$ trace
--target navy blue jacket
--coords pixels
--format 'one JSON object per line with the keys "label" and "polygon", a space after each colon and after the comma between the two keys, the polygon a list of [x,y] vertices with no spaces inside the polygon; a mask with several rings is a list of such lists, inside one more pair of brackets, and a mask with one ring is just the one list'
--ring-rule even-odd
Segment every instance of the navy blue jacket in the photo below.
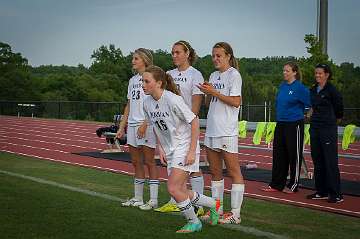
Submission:
{"label": "navy blue jacket", "polygon": [[277,94],[276,101],[276,118],[277,122],[293,122],[304,119],[304,115],[305,109],[310,107],[310,96],[309,89],[304,86],[299,80],[296,80],[290,84],[284,81],[280,86]]}
{"label": "navy blue jacket", "polygon": [[327,82],[324,87],[324,88],[317,92],[317,84],[312,87],[310,91],[311,101],[313,112],[311,118],[311,127],[318,127],[335,126],[337,123],[337,119],[343,118],[343,113],[344,109],[342,97],[335,87],[329,82]]}

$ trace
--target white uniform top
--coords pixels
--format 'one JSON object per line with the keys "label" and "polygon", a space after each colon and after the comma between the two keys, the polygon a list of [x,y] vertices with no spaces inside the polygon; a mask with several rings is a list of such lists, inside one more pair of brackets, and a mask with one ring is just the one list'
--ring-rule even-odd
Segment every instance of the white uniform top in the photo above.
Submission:
{"label": "white uniform top", "polygon": [[128,91],[127,97],[129,101],[129,111],[128,122],[129,126],[136,126],[140,125],[145,121],[145,117],[143,109],[143,103],[145,98],[148,97],[144,92],[142,87],[143,83],[141,75],[137,74],[136,74],[129,80]]}
{"label": "white uniform top", "polygon": [[[238,121],[239,107],[234,107],[224,103],[217,98],[213,97],[210,102],[207,118],[206,136],[209,137],[238,136]],[[226,71],[222,73],[218,71],[213,72],[210,76],[209,81],[217,91],[226,96],[241,96],[242,79],[240,74],[235,68],[231,67]]]}
{"label": "white uniform top", "polygon": [[[182,97],[175,94],[165,89],[160,99],[156,100],[150,96],[145,99],[144,104],[144,110],[147,121],[151,123],[163,149],[164,149],[166,156],[170,155],[179,147],[189,147],[191,142],[191,122],[196,116],[185,103]],[[197,151],[200,152],[198,146]]]}
{"label": "white uniform top", "polygon": [[200,95],[204,93],[200,91],[198,87],[195,87],[199,84],[201,84],[205,81],[200,71],[191,66],[184,71],[179,71],[177,68],[169,71],[167,73],[171,75],[174,80],[174,81],[181,93],[181,95],[187,105],[192,109],[192,95]]}

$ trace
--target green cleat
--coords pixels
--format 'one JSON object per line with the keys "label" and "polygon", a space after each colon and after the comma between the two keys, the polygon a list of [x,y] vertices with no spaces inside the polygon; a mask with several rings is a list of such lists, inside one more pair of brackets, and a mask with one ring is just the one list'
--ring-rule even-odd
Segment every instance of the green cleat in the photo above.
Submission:
{"label": "green cleat", "polygon": [[168,212],[180,212],[180,211],[176,204],[172,203],[167,203],[165,204],[159,208],[154,209],[154,211],[159,212],[167,213]]}
{"label": "green cleat", "polygon": [[200,232],[202,229],[202,223],[200,221],[197,223],[190,223],[190,222],[184,225],[181,229],[176,231],[176,233],[187,233]]}

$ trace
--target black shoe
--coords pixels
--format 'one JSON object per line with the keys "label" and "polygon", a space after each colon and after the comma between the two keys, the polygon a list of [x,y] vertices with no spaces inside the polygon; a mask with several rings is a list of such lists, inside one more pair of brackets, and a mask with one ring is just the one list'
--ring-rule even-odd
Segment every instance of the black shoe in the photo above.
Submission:
{"label": "black shoe", "polygon": [[328,199],[328,195],[326,195],[318,193],[313,193],[315,194],[307,195],[306,197],[307,199],[318,200],[324,200]]}
{"label": "black shoe", "polygon": [[330,196],[328,200],[329,203],[340,203],[344,201],[343,196],[341,195],[337,196]]}

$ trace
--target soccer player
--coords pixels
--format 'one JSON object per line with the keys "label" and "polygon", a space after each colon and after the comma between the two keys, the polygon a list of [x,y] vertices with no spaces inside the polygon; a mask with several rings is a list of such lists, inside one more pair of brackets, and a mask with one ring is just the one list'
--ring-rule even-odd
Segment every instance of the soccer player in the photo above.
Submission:
{"label": "soccer player", "polygon": [[[212,50],[212,57],[213,63],[217,71],[213,72],[210,76],[209,82],[205,82],[199,86],[199,89],[206,94],[206,103],[209,107],[207,118],[207,123],[204,143],[206,147],[207,157],[212,175],[211,188],[213,198],[220,198],[221,202],[223,201],[224,186],[223,171],[223,159],[228,173],[232,180],[231,197],[231,212],[224,214],[222,219],[218,223],[229,224],[238,224],[241,222],[240,213],[244,191],[244,181],[240,169],[238,158],[238,117],[241,100],[242,79],[238,69],[238,64],[231,47],[227,42],[220,42],[215,44]],[[201,218],[209,219],[209,212]],[[218,212],[222,214],[222,206]]]}
{"label": "soccer player", "polygon": [[[183,40],[175,42],[172,48],[172,56],[173,62],[176,68],[167,72],[167,73],[171,75],[177,87],[180,92],[182,97],[187,105],[192,111],[195,115],[199,114],[203,93],[198,89],[197,85],[201,84],[205,81],[200,71],[192,67],[197,58],[195,51],[189,43]],[[204,181],[203,176],[201,170],[198,172],[191,173],[190,178],[190,183],[193,190],[201,194],[205,193],[204,192]],[[169,202],[154,211],[163,212],[174,212],[179,211],[173,198],[171,198]],[[205,213],[202,207],[196,209],[196,215],[201,216]]]}
{"label": "soccer player", "polygon": [[[123,136],[126,123],[128,124],[127,131],[127,143],[129,146],[132,163],[135,169],[134,188],[134,197],[123,203],[122,206],[131,206],[138,207],[143,210],[150,210],[158,207],[158,188],[159,186],[158,173],[154,157],[154,153],[156,146],[156,139],[153,131],[153,127],[146,122],[143,110],[143,101],[146,96],[143,91],[143,82],[142,75],[146,67],[153,65],[153,58],[151,53],[148,49],[140,48],[133,53],[132,64],[133,70],[138,73],[130,79],[128,87],[128,101],[124,111],[117,135],[117,139]],[[144,204],[143,199],[143,191],[145,179],[144,162],[147,167],[149,172],[150,200]]]}
{"label": "soccer player", "polygon": [[162,164],[167,165],[170,173],[167,184],[168,191],[175,200],[179,209],[188,222],[176,233],[190,233],[202,230],[202,224],[195,213],[193,205],[210,207],[211,215],[211,224],[217,224],[219,217],[217,211],[221,203],[212,198],[191,190],[187,189],[186,183],[190,173],[199,171],[199,163],[200,149],[198,140],[199,134],[199,122],[198,118],[190,109],[186,104],[181,96],[177,95],[179,92],[173,80],[170,75],[165,73],[161,68],[154,66],[149,66],[143,74],[144,83],[143,85],[145,93],[152,96],[145,99],[144,104],[144,110],[147,121],[154,125],[154,130],[159,142],[159,153]]}

